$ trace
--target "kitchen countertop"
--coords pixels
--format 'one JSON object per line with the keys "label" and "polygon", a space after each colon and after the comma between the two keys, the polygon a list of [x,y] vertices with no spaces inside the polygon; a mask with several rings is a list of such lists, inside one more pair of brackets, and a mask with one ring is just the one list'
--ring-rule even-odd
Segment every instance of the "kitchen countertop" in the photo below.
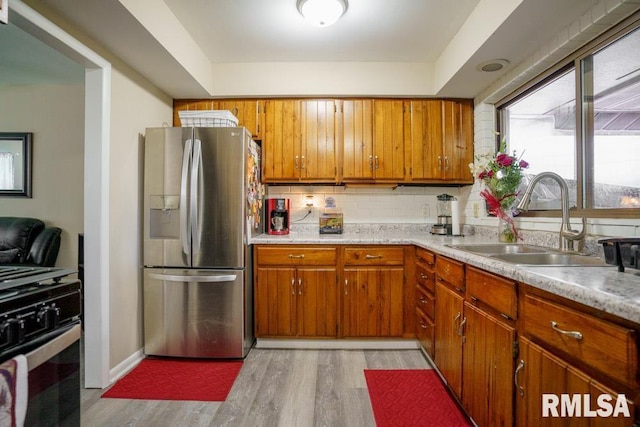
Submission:
{"label": "kitchen countertop", "polygon": [[315,227],[280,236],[263,234],[251,239],[251,244],[325,244],[329,245],[368,244],[412,244],[482,269],[532,286],[551,293],[636,323],[640,324],[640,270],[626,269],[624,273],[618,272],[615,266],[562,267],[528,266],[516,265],[492,258],[449,247],[452,244],[496,243],[496,239],[485,236],[472,236],[458,237],[431,235],[423,229],[406,229],[401,226],[382,226],[365,229],[356,229],[335,235],[320,235]]}

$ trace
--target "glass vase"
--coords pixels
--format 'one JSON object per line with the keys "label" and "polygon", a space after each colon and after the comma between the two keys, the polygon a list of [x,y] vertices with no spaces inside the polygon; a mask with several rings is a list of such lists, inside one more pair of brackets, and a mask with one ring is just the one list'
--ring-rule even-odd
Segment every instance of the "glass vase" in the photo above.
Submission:
{"label": "glass vase", "polygon": [[517,239],[517,233],[513,219],[512,211],[509,209],[504,210],[504,214],[499,216],[498,229],[498,238],[500,242],[507,243],[516,243]]}

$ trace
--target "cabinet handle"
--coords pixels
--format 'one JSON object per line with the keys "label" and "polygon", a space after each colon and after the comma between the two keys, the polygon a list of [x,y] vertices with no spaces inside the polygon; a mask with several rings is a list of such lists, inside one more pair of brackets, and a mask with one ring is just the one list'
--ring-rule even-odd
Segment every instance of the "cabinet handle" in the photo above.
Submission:
{"label": "cabinet handle", "polygon": [[427,329],[427,326],[421,318],[419,323],[421,328],[426,329]]}
{"label": "cabinet handle", "polygon": [[301,295],[302,295],[302,280],[300,277],[298,280],[298,294]]}
{"label": "cabinet handle", "polygon": [[420,273],[420,278],[424,280],[428,280],[429,278],[430,277],[424,274],[425,273]]}
{"label": "cabinet handle", "polygon": [[306,156],[301,156],[301,161],[302,161],[301,165],[301,169],[305,169],[306,168],[305,157]]}
{"label": "cabinet handle", "polygon": [[516,389],[517,389],[520,396],[524,396],[524,387],[520,386],[518,382],[518,375],[521,370],[525,367],[525,363],[524,360],[520,360],[520,361],[515,371],[514,378],[514,382]]}
{"label": "cabinet handle", "polygon": [[291,289],[292,295],[296,295],[295,284],[295,278],[292,278],[291,281]]}
{"label": "cabinet handle", "polygon": [[299,156],[295,156],[294,169],[297,170],[299,166]]}
{"label": "cabinet handle", "polygon": [[371,260],[374,259],[380,259],[384,257],[380,255],[373,255],[367,254],[366,256],[365,254],[365,259]]}
{"label": "cabinet handle", "polygon": [[554,321],[551,321],[550,323],[553,330],[561,334],[566,335],[573,338],[577,340],[582,340],[583,336],[581,332],[577,331],[568,331],[558,328],[558,324]]}
{"label": "cabinet handle", "polygon": [[289,254],[289,258],[292,259],[304,259],[305,257],[305,255],[303,254],[297,255]]}
{"label": "cabinet handle", "polygon": [[441,171],[442,171],[442,157],[440,156],[438,156],[438,170]]}
{"label": "cabinet handle", "polygon": [[424,298],[425,297],[420,297],[419,300],[420,303],[425,304],[429,301]]}
{"label": "cabinet handle", "polygon": [[369,157],[369,169],[372,170],[373,170],[373,157],[371,154]]}
{"label": "cabinet handle", "polygon": [[444,161],[445,159],[445,171],[448,171],[449,170],[449,166],[450,162],[449,161],[448,156],[445,156]]}
{"label": "cabinet handle", "polygon": [[457,323],[461,316],[461,312],[458,312],[454,319],[454,326],[456,330],[458,330],[458,326]]}
{"label": "cabinet handle", "polygon": [[465,340],[464,331],[464,326],[466,323],[466,317],[464,317],[460,323],[458,327],[458,334],[463,340],[463,344]]}
{"label": "cabinet handle", "polygon": [[345,285],[344,290],[344,294],[347,295],[349,294],[349,288],[348,279],[345,279],[344,281]]}
{"label": "cabinet handle", "polygon": [[375,168],[376,170],[379,169],[379,160],[377,154],[375,157]]}

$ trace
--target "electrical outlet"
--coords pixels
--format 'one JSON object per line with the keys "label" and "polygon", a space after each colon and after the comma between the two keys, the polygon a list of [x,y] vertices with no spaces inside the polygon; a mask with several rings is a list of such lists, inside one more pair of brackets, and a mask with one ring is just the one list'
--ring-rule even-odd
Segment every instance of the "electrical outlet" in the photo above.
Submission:
{"label": "electrical outlet", "polygon": [[426,218],[430,216],[430,205],[426,204],[422,206],[422,216]]}

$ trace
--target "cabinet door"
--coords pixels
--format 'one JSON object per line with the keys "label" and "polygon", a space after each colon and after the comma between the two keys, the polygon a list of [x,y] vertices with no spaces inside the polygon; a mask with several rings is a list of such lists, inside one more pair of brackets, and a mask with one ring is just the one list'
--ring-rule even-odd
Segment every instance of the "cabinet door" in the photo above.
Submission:
{"label": "cabinet door", "polygon": [[262,177],[264,182],[298,181],[300,176],[302,156],[301,149],[300,100],[268,100],[264,102],[265,118],[265,128],[263,137],[262,150],[263,160],[262,164],[263,172]]}
{"label": "cabinet door", "polygon": [[441,179],[443,175],[444,160],[442,126],[442,101],[434,100],[425,100],[423,101],[411,101],[411,110],[410,135],[406,140],[410,144],[409,157],[406,162],[410,169],[411,181]]}
{"label": "cabinet door", "polygon": [[306,100],[301,102],[301,113],[302,145],[299,163],[301,181],[312,181],[333,182],[337,181],[337,154],[335,136],[335,102],[331,100]]}
{"label": "cabinet door", "polygon": [[296,300],[297,293],[295,269],[291,268],[267,268],[261,267],[257,269],[255,293],[255,331],[257,337],[274,336],[295,336]]}
{"label": "cabinet door", "polygon": [[[561,394],[580,395],[581,404],[584,395],[589,394],[591,399],[590,410],[597,410],[597,398],[602,394],[608,394],[615,399],[611,403],[615,405],[616,393],[595,381],[587,375],[528,340],[521,337],[519,341],[519,354],[517,367],[515,372],[516,396],[516,426],[587,426],[591,427],[602,426],[633,426],[634,412],[634,403],[628,402],[630,418],[619,416],[615,418],[611,417],[543,417],[542,394],[553,394],[559,398]],[[561,408],[559,404],[556,409],[561,416]],[[547,415],[553,415],[549,410]],[[579,406],[584,410],[584,405]]]}
{"label": "cabinet door", "polygon": [[435,296],[436,300],[435,327],[435,363],[451,388],[458,397],[461,397],[462,379],[462,339],[459,333],[460,329],[460,324],[463,317],[463,297],[458,294],[441,283],[437,283]]}
{"label": "cabinet door", "polygon": [[362,268],[352,269],[344,269],[344,323],[344,335],[348,337],[397,337],[403,335],[403,298],[404,272],[402,268]]}
{"label": "cabinet door", "polygon": [[373,100],[346,100],[341,102],[342,122],[343,155],[342,164],[342,176],[344,180],[373,179]]}
{"label": "cabinet door", "polygon": [[377,180],[392,180],[399,182],[404,181],[404,142],[403,101],[399,100],[380,100],[376,99],[374,102],[374,131],[373,135],[374,139],[373,161],[374,177]]}
{"label": "cabinet door", "polygon": [[417,330],[416,335],[418,340],[420,344],[431,358],[433,360],[435,355],[434,348],[434,342],[435,326],[433,322],[423,311],[416,307]]}
{"label": "cabinet door", "polygon": [[337,269],[328,267],[326,268],[298,268],[296,282],[298,294],[297,311],[297,335],[307,337],[337,337],[338,311],[337,288]]}
{"label": "cabinet door", "polygon": [[466,320],[463,330],[464,341],[463,346],[463,381],[462,402],[468,414],[481,426],[513,426],[513,399],[514,387],[512,378],[507,372],[513,372],[514,366],[513,350],[516,332],[514,328],[500,321],[492,316],[465,302],[464,307],[464,316]]}
{"label": "cabinet door", "polygon": [[473,161],[473,116],[471,101],[443,101],[443,114],[442,112],[443,126],[442,130],[443,136],[444,157],[443,160],[443,178],[446,180],[460,182],[473,182],[473,177],[467,165]]}
{"label": "cabinet door", "polygon": [[214,102],[215,109],[224,110],[228,110],[238,118],[238,126],[247,128],[251,133],[253,139],[259,139],[260,130],[259,125],[259,121],[258,100],[228,99],[230,100],[219,100]]}

